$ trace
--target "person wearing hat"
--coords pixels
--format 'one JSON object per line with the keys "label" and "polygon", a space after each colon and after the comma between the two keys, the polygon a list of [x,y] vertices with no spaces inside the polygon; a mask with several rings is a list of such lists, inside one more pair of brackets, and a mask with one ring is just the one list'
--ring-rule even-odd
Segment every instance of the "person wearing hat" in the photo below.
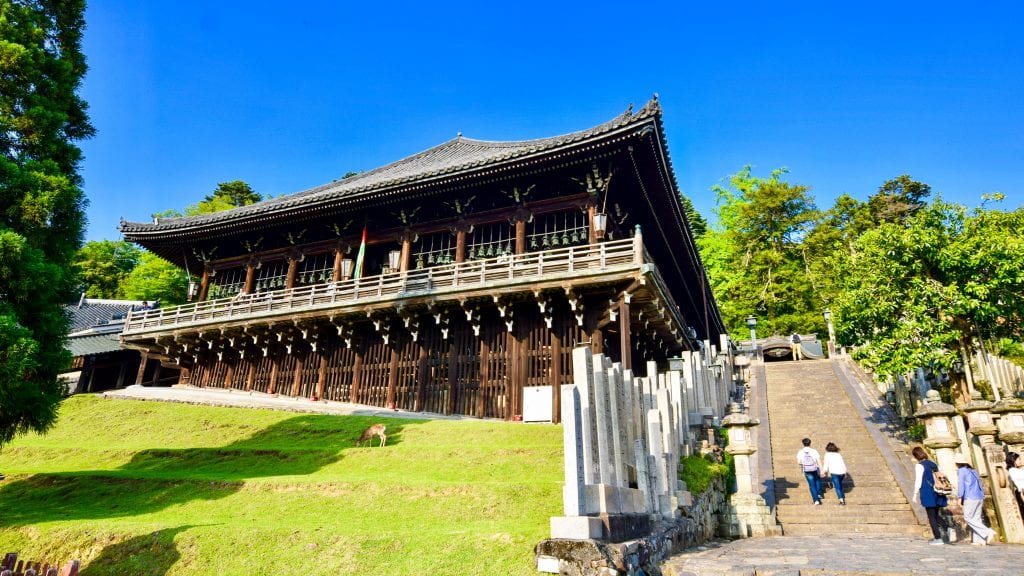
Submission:
{"label": "person wearing hat", "polygon": [[972,530],[972,545],[985,545],[994,542],[997,535],[996,531],[984,524],[983,517],[983,508],[984,494],[978,474],[972,467],[964,455],[957,453],[953,459],[957,467],[957,494],[962,507],[965,521]]}

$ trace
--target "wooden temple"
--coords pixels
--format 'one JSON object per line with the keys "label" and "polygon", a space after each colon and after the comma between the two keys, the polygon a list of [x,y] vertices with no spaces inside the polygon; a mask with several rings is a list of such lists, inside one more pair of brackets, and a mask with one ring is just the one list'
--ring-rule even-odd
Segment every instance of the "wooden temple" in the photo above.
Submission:
{"label": "wooden temple", "polygon": [[305,191],[214,214],[120,224],[125,238],[200,276],[192,303],[130,313],[121,343],[181,369],[181,383],[451,414],[516,419],[523,413],[524,389],[551,386],[552,413],[557,420],[560,385],[572,383],[571,350],[585,344],[642,375],[646,361],[660,362],[714,342],[726,333],[684,214],[670,160],[657,99],[595,127],[551,138],[500,143],[459,137],[397,162]]}

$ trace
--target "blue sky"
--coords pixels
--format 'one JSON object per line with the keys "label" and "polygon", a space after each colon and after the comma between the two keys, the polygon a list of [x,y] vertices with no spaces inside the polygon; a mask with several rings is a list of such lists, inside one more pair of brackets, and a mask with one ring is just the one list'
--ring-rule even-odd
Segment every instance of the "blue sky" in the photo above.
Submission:
{"label": "blue sky", "polygon": [[83,144],[85,189],[90,202],[87,240],[116,239],[118,220],[148,221],[152,213],[193,204],[223,181],[243,179],[263,194],[281,195],[326,183],[350,171],[368,170],[444,142],[460,132],[473,139],[504,140],[551,136],[594,126],[658,92],[678,183],[705,216],[711,217],[715,199],[708,189],[749,163],[758,175],[787,166],[789,181],[810,186],[820,208],[844,192],[864,200],[886,180],[907,172],[949,200],[975,206],[985,192],[1003,192],[1008,210],[1024,204],[1021,182],[1024,148],[1024,4],[1013,2],[815,2],[483,3],[218,2],[183,0],[173,2],[92,0],[89,4],[84,48],[91,69],[82,88],[98,135]]}

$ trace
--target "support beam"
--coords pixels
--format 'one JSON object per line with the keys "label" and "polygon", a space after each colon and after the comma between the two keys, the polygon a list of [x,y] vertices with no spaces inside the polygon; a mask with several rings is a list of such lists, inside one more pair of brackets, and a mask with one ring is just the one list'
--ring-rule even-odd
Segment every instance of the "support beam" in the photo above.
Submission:
{"label": "support beam", "polygon": [[619,314],[618,312],[620,327],[620,351],[621,355],[620,360],[623,370],[632,370],[632,353],[630,303],[625,298],[619,301]]}
{"label": "support beam", "polygon": [[255,282],[255,274],[256,270],[254,258],[247,261],[246,270],[246,274],[244,288],[244,292],[247,294],[252,294]]}
{"label": "support beam", "polygon": [[456,246],[455,263],[461,263],[465,262],[466,254],[466,230],[458,230],[456,233]]}
{"label": "support beam", "polygon": [[288,259],[288,265],[285,288],[290,289],[294,287],[295,279],[297,275],[297,267],[299,259],[293,256]]}
{"label": "support beam", "polygon": [[198,297],[198,301],[205,301],[207,298],[209,286],[210,278],[210,268],[205,268],[202,275],[200,285],[200,289]]}
{"label": "support beam", "polygon": [[144,377],[144,373],[148,362],[148,351],[141,351],[141,358],[135,381],[135,385],[141,385]]}

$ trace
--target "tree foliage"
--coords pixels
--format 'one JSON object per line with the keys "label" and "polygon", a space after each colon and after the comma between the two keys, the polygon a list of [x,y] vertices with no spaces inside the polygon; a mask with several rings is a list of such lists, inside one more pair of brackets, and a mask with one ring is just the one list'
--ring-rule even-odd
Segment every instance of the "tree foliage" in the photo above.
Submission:
{"label": "tree foliage", "polygon": [[218,183],[217,188],[210,194],[204,197],[200,202],[187,206],[183,213],[175,209],[169,209],[152,215],[155,217],[163,218],[204,215],[223,211],[256,203],[264,199],[262,195],[254,191],[249,184],[241,180],[235,180],[227,182]]}
{"label": "tree foliage", "polygon": [[141,255],[139,264],[131,271],[121,283],[120,292],[121,297],[133,300],[159,301],[164,305],[171,305],[183,303],[187,300],[188,277],[185,270],[145,250]]}
{"label": "tree foliage", "polygon": [[774,170],[767,179],[753,176],[749,165],[729,179],[729,187],[715,186],[719,204],[716,209],[719,225],[709,230],[698,242],[715,293],[727,326],[734,335],[743,335],[746,317],[751,314],[757,315],[761,333],[784,333],[820,324],[818,308],[801,244],[817,213],[807,187],[782,181],[785,170]]}
{"label": "tree foliage", "polygon": [[53,423],[63,391],[57,377],[71,359],[63,347],[67,326],[62,307],[77,290],[72,261],[81,243],[84,222],[84,201],[78,169],[82,154],[75,142],[93,135],[85,102],[76,95],[87,67],[80,48],[84,19],[84,1],[0,0],[0,445],[29,430],[44,431]]}
{"label": "tree foliage", "polygon": [[133,244],[123,241],[102,240],[87,242],[76,254],[75,263],[84,292],[87,297],[113,299],[121,297],[121,284],[140,262],[142,251]]}

